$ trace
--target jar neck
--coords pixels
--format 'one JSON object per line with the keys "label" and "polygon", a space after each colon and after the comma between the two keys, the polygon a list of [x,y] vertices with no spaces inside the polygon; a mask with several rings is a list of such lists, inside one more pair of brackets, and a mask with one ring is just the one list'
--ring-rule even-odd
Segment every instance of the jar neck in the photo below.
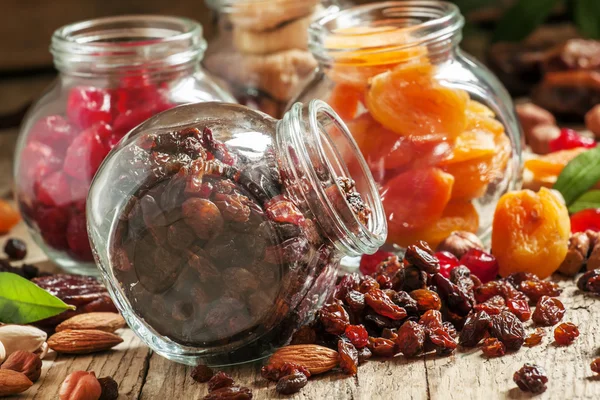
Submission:
{"label": "jar neck", "polygon": [[[337,249],[345,255],[352,256],[374,253],[384,243],[387,233],[387,223],[379,194],[369,169],[348,129],[336,113],[325,103],[319,100],[313,100],[305,106],[300,103],[294,104],[277,125],[277,136],[276,143],[283,177],[287,192],[303,209],[310,211],[320,228],[333,242]],[[371,211],[370,218],[364,225],[350,206],[342,189],[338,178],[352,178],[365,204]]]}
{"label": "jar neck", "polygon": [[289,11],[293,13],[294,10],[300,10],[311,9],[320,4],[325,9],[336,11],[339,10],[338,0],[323,0],[317,1],[313,0],[309,1],[305,0],[205,0],[206,5],[211,9],[221,13],[229,14],[236,13],[247,13],[251,11],[257,15],[264,13],[268,13],[274,10],[280,13]]}
{"label": "jar neck", "polygon": [[336,13],[327,15],[312,24],[309,29],[309,46],[315,57],[322,65],[329,65],[336,63],[350,63],[357,66],[373,66],[375,61],[379,61],[383,64],[402,62],[426,56],[433,63],[440,63],[452,57],[462,38],[462,30],[464,19],[456,5],[444,1],[424,0],[376,2],[346,9]]}
{"label": "jar neck", "polygon": [[151,77],[167,73],[171,74],[188,73],[194,71],[202,57],[206,46],[201,25],[189,19],[173,17],[145,15],[135,15],[103,18],[75,23],[62,27],[53,33],[50,50],[53,55],[55,67],[63,74],[91,78],[116,75],[140,75]]}

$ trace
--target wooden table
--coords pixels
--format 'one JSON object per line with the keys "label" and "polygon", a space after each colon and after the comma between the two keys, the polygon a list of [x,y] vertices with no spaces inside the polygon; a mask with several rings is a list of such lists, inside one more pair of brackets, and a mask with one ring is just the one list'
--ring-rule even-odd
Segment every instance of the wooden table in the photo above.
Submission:
{"label": "wooden table", "polygon": [[[532,397],[518,390],[512,380],[513,373],[528,361],[545,367],[549,379],[548,390],[536,399],[600,399],[600,377],[594,377],[589,367],[591,360],[600,356],[600,299],[577,292],[573,280],[555,277],[565,289],[561,297],[567,309],[564,321],[571,321],[579,326],[581,335],[572,346],[558,347],[553,344],[552,328],[544,328],[548,335],[538,347],[524,348],[517,352],[495,359],[485,359],[479,350],[464,351],[460,349],[451,356],[442,358],[430,355],[410,360],[400,356],[392,360],[372,360],[361,366],[357,377],[349,378],[337,372],[316,377],[299,393],[287,398],[300,399],[455,399],[519,399]],[[25,393],[11,398],[35,400],[57,399],[60,385],[69,373],[76,370],[94,371],[98,377],[111,376],[120,384],[120,399],[177,400],[201,399],[207,392],[206,385],[194,383],[189,376],[190,368],[168,361],[153,353],[127,328],[117,332],[124,338],[124,342],[110,351],[86,356],[64,356],[50,352],[43,362],[43,372],[39,381]],[[279,398],[274,389],[274,383],[263,380],[260,376],[260,365],[245,365],[226,370],[241,384],[252,388],[255,399]],[[0,194],[5,195],[9,192],[11,147],[14,142],[15,133],[0,134]],[[33,244],[24,226],[20,224],[9,236],[19,237],[30,243],[28,261],[38,262],[43,269],[56,270],[44,257],[40,250]],[[8,236],[0,237],[1,247]]]}

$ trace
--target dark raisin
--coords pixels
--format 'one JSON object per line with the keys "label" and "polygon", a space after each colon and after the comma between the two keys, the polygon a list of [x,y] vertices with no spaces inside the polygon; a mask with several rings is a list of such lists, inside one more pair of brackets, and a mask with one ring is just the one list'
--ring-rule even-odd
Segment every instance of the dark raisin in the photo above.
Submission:
{"label": "dark raisin", "polygon": [[358,290],[360,292],[364,294],[368,292],[373,289],[379,289],[379,285],[376,280],[376,279],[370,276],[365,276],[360,283]]}
{"label": "dark raisin", "polygon": [[521,283],[525,281],[539,281],[539,279],[535,274],[526,272],[519,272],[511,274],[507,277],[506,276],[506,281],[510,283],[513,287],[518,288]]}
{"label": "dark raisin", "polygon": [[216,236],[222,231],[224,223],[223,218],[219,209],[216,205],[209,200],[200,198],[191,198],[182,203],[182,211],[185,222],[191,227],[198,237],[205,239],[209,239]]}
{"label": "dark raisin", "polygon": [[548,381],[544,370],[539,366],[526,363],[523,367],[514,374],[513,379],[514,381],[522,391],[537,393],[543,393],[546,389],[546,384]]}
{"label": "dark raisin", "polygon": [[502,313],[492,316],[491,319],[490,335],[502,341],[508,350],[518,350],[523,344],[525,337],[525,331],[522,322],[513,314],[507,311],[503,311]]}
{"label": "dark raisin", "polygon": [[439,296],[445,303],[448,309],[454,313],[458,314],[460,316],[467,316],[473,307],[474,301],[469,294],[438,273],[433,276],[432,280],[433,284],[437,287]]}
{"label": "dark raisin", "polygon": [[447,321],[443,323],[444,328],[448,334],[449,335],[453,338],[456,339],[458,338],[458,333],[455,327],[451,322]]}
{"label": "dark raisin", "polygon": [[356,291],[359,289],[360,279],[359,275],[354,273],[355,274],[347,274],[342,277],[337,284],[334,293],[333,298],[340,300],[344,300],[349,292],[353,290]]}
{"label": "dark raisin", "polygon": [[208,382],[208,389],[210,393],[218,389],[224,388],[228,387],[233,386],[234,382],[233,378],[227,374],[221,371],[219,371],[210,378]]}
{"label": "dark raisin", "polygon": [[477,302],[482,303],[495,296],[501,296],[505,299],[512,298],[516,297],[518,292],[512,285],[505,281],[491,281],[475,288],[474,290],[475,298]]}
{"label": "dark raisin", "polygon": [[600,277],[600,269],[595,269],[586,272],[580,277],[577,283],[578,288],[582,291],[592,292],[596,294],[600,294],[600,285],[597,284],[596,278]]}
{"label": "dark raisin", "polygon": [[403,353],[407,357],[414,357],[423,351],[426,336],[424,327],[413,321],[406,321],[398,330],[398,337],[395,343],[399,351]]}
{"label": "dark raisin", "polygon": [[208,382],[213,376],[214,373],[212,369],[205,365],[200,364],[195,367],[191,372],[191,377],[196,381],[202,383]]}
{"label": "dark raisin", "polygon": [[410,315],[419,315],[419,310],[418,305],[416,300],[410,296],[407,292],[403,291],[399,291],[392,294],[391,298],[394,303],[399,306],[405,309],[406,313]]}
{"label": "dark raisin", "polygon": [[556,283],[548,281],[524,281],[519,284],[518,290],[525,294],[532,302],[536,302],[543,296],[555,297],[560,295],[561,290]]}
{"label": "dark raisin", "polygon": [[407,247],[404,259],[414,266],[423,271],[430,274],[434,274],[438,272],[440,267],[439,260],[435,257],[433,252],[427,243],[423,241],[419,241],[415,244]]}
{"label": "dark raisin", "polygon": [[532,315],[532,319],[536,324],[544,326],[551,326],[557,324],[563,317],[565,313],[565,307],[559,299],[546,296],[542,296],[538,301],[535,309]]}
{"label": "dark raisin", "polygon": [[276,385],[276,392],[286,395],[296,393],[302,389],[308,383],[307,377],[303,373],[299,372],[294,373],[280,378]]}
{"label": "dark raisin", "polygon": [[409,292],[418,289],[426,288],[427,282],[427,273],[421,270],[414,266],[409,266],[403,269],[402,268],[403,274],[403,283],[401,288],[397,288]]}
{"label": "dark raisin", "polygon": [[327,304],[320,309],[319,314],[319,320],[324,327],[326,332],[336,335],[340,335],[344,333],[346,328],[349,324],[349,316],[339,300],[337,300],[333,303]]}
{"label": "dark raisin", "polygon": [[346,340],[340,339],[338,342],[337,350],[338,350],[340,366],[343,372],[349,375],[356,375],[358,368],[358,352],[356,348],[353,344]]}
{"label": "dark raisin", "polygon": [[524,342],[524,346],[529,347],[533,347],[541,343],[542,340],[545,335],[544,331],[540,328],[535,328],[537,329],[526,337]]}
{"label": "dark raisin", "polygon": [[374,356],[381,357],[385,357],[387,358],[392,357],[396,354],[395,347],[395,342],[389,339],[381,338],[369,337],[369,345],[368,347],[371,351]]}
{"label": "dark raisin", "polygon": [[295,344],[315,344],[317,337],[316,331],[311,327],[306,325],[298,329],[293,335],[290,344],[294,345]]}
{"label": "dark raisin", "polygon": [[365,307],[365,299],[364,294],[355,290],[351,290],[346,293],[345,299],[345,303],[349,306],[348,307],[352,312],[359,313],[363,311]]}
{"label": "dark raisin", "polygon": [[401,320],[407,317],[407,313],[403,308],[396,305],[382,290],[378,289],[372,289],[365,294],[365,301],[376,313],[394,320]]}
{"label": "dark raisin", "polygon": [[426,340],[435,348],[437,353],[441,355],[447,355],[453,352],[457,345],[455,340],[446,329],[442,321],[442,316],[440,312],[435,310],[429,310],[423,315],[419,321],[419,323],[424,327],[426,335]]}
{"label": "dark raisin", "polygon": [[368,344],[368,333],[363,325],[348,325],[345,331],[345,335],[354,346],[358,349],[366,347]]}
{"label": "dark raisin", "polygon": [[118,385],[116,381],[111,377],[105,377],[97,379],[101,387],[101,397],[97,400],[117,400],[119,396],[118,389]]}
{"label": "dark raisin", "polygon": [[285,376],[293,374],[299,372],[303,374],[308,378],[312,375],[311,374],[308,369],[301,365],[289,362],[286,362],[280,365],[276,365],[270,364],[261,368],[261,373],[262,377],[269,380],[276,381]]}
{"label": "dark raisin", "polygon": [[252,393],[250,389],[246,387],[234,386],[228,386],[209,392],[202,400],[248,400],[252,399]]}
{"label": "dark raisin", "polygon": [[557,326],[554,331],[554,337],[557,344],[562,345],[569,345],[574,342],[577,337],[578,337],[580,333],[578,328],[575,324],[568,322],[562,323]]}
{"label": "dark raisin", "polygon": [[365,348],[358,349],[358,359],[359,365],[362,364],[372,357],[372,353],[370,349],[367,347],[363,347]]}
{"label": "dark raisin", "polygon": [[475,347],[487,334],[491,326],[491,317],[484,311],[477,311],[477,312],[468,316],[459,337],[459,343],[465,347]]}
{"label": "dark raisin", "polygon": [[6,245],[5,243],[4,251],[10,259],[15,260],[21,260],[25,258],[27,254],[27,246],[25,242],[19,239],[13,238],[7,240]]}
{"label": "dark raisin", "polygon": [[499,357],[504,355],[506,351],[505,345],[502,342],[495,338],[486,338],[482,344],[482,351],[484,355],[490,358],[495,357]]}

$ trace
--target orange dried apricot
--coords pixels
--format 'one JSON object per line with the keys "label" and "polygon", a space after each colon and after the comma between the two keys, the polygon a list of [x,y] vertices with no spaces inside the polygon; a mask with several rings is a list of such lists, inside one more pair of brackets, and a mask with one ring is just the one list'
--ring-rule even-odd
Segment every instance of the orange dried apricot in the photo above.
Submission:
{"label": "orange dried apricot", "polygon": [[466,106],[469,98],[467,93],[461,90],[443,87],[433,78],[434,68],[431,64],[408,64],[399,66],[390,71],[378,75],[373,78],[366,96],[366,106],[374,118],[387,128],[401,135],[417,135],[440,134],[446,135],[450,139],[454,139],[465,130],[466,122]]}
{"label": "orange dried apricot", "polygon": [[541,180],[545,178],[558,177],[564,168],[569,162],[580,154],[590,149],[586,148],[581,147],[572,149],[559,151],[527,160],[524,164],[525,168],[533,173],[533,176],[537,179]]}
{"label": "orange dried apricot", "polygon": [[469,202],[450,202],[444,210],[441,218],[430,225],[424,228],[402,232],[396,232],[388,234],[388,242],[397,244],[404,247],[414,243],[418,240],[425,240],[433,249],[454,231],[466,231],[476,233],[479,227],[479,216],[474,206]]}
{"label": "orange dried apricot", "polygon": [[19,213],[11,204],[4,200],[0,200],[0,233],[7,233],[19,222],[21,218]]}
{"label": "orange dried apricot", "polygon": [[383,186],[381,191],[383,203],[388,219],[388,231],[391,238],[409,231],[425,227],[440,219],[449,200],[454,182],[454,178],[436,167],[416,170],[409,170],[394,177]]}
{"label": "orange dried apricot", "polygon": [[350,85],[344,84],[337,84],[333,89],[328,100],[328,104],[332,107],[343,120],[347,121],[353,119],[356,115],[363,96],[364,91]]}
{"label": "orange dried apricot", "polygon": [[467,111],[473,113],[488,117],[494,118],[495,114],[490,108],[483,104],[477,101],[473,100],[469,100],[467,104]]}
{"label": "orange dried apricot", "polygon": [[538,193],[528,190],[524,190],[506,193],[499,200],[494,215],[492,235],[492,251],[499,264],[499,272],[501,276],[507,276],[512,273],[519,272],[528,272],[536,274],[542,279],[549,276],[558,269],[567,254],[570,232],[570,222],[568,212],[563,200],[558,192],[542,187]]}

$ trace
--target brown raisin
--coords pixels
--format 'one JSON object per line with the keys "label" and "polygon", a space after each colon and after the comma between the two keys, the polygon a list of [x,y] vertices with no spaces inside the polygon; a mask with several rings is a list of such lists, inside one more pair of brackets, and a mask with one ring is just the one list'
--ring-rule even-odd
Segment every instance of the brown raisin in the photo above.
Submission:
{"label": "brown raisin", "polygon": [[459,337],[459,343],[465,347],[475,347],[487,334],[491,326],[491,317],[484,311],[477,311],[477,312],[470,314],[467,318]]}
{"label": "brown raisin", "polygon": [[395,343],[399,351],[403,353],[407,357],[414,357],[423,351],[426,336],[424,327],[413,321],[407,321],[398,329],[398,337]]}
{"label": "brown raisin", "polygon": [[409,266],[402,269],[403,273],[402,282],[402,287],[398,288],[406,291],[410,291],[425,288],[427,284],[427,273],[414,266]]}
{"label": "brown raisin", "polygon": [[475,297],[478,303],[482,303],[495,296],[500,296],[505,299],[512,298],[517,296],[518,291],[511,285],[507,282],[498,280],[488,282],[474,289]]}
{"label": "brown raisin", "polygon": [[277,381],[283,377],[289,375],[299,372],[304,374],[308,379],[311,375],[310,371],[305,367],[295,363],[287,362],[282,363],[284,364],[271,364],[261,367],[261,376],[266,379],[273,381]]}
{"label": "brown raisin", "polygon": [[426,340],[435,348],[437,353],[441,355],[447,355],[453,352],[457,345],[456,341],[454,339],[446,329],[442,321],[442,316],[440,312],[436,310],[429,310],[420,318],[419,323],[425,328]]}
{"label": "brown raisin", "polygon": [[359,365],[362,364],[372,357],[372,353],[370,349],[367,347],[365,347],[361,349],[358,349],[358,359]]}
{"label": "brown raisin", "polygon": [[315,330],[311,327],[307,325],[304,325],[297,330],[293,335],[290,344],[294,345],[295,344],[315,344],[317,336]]}
{"label": "brown raisin", "polygon": [[438,294],[432,290],[424,289],[418,289],[410,292],[410,296],[417,302],[418,311],[423,312],[430,310],[437,310],[441,309],[441,300]]}
{"label": "brown raisin", "polygon": [[458,333],[455,327],[451,322],[447,321],[443,323],[444,328],[446,331],[452,338],[457,339],[458,337]]}
{"label": "brown raisin", "polygon": [[549,381],[542,367],[526,363],[523,367],[514,374],[513,379],[514,381],[522,391],[537,393],[543,393],[546,389],[546,383]]}
{"label": "brown raisin", "polygon": [[365,276],[362,280],[359,286],[358,291],[364,294],[368,292],[373,289],[379,289],[379,285],[375,278],[374,278],[370,276]]}
{"label": "brown raisin", "polygon": [[97,400],[117,400],[119,396],[118,389],[118,385],[116,381],[111,377],[104,377],[102,378],[98,378],[98,382],[100,383],[101,389],[101,397]]}
{"label": "brown raisin", "polygon": [[346,294],[345,298],[345,302],[348,306],[351,312],[359,313],[363,311],[365,306],[365,299],[364,294],[358,291],[354,290],[349,290]]}
{"label": "brown raisin", "polygon": [[388,357],[386,358],[392,357],[396,354],[394,341],[389,339],[381,338],[369,337],[369,343],[368,347],[371,351],[374,356],[381,357]]}
{"label": "brown raisin", "polygon": [[207,382],[212,378],[214,373],[212,369],[205,365],[199,364],[201,365],[198,365],[192,370],[191,375],[192,379],[193,379],[198,382],[203,383]]}
{"label": "brown raisin", "polygon": [[565,307],[559,299],[546,296],[542,296],[538,301],[535,309],[532,315],[532,319],[536,324],[544,326],[551,326],[557,324],[563,317],[565,313]]}
{"label": "brown raisin", "polygon": [[518,290],[525,294],[532,302],[536,302],[543,296],[556,297],[560,295],[562,291],[561,290],[556,283],[549,281],[530,281],[524,281],[519,284]]}
{"label": "brown raisin", "polygon": [[343,372],[349,375],[356,375],[358,368],[358,352],[356,348],[353,344],[348,341],[340,339],[338,342],[337,350],[338,350],[340,366]]}
{"label": "brown raisin", "polygon": [[578,337],[580,333],[578,328],[575,324],[568,322],[559,324],[554,331],[554,337],[557,344],[562,345],[568,345],[574,342],[574,340]]}
{"label": "brown raisin", "polygon": [[334,301],[336,302],[324,305],[319,312],[319,319],[325,329],[326,332],[336,335],[342,335],[349,324],[349,316],[339,300]]}
{"label": "brown raisin", "polygon": [[582,291],[586,291],[591,292],[596,294],[600,294],[600,283],[598,277],[600,277],[600,269],[595,269],[586,272],[580,277],[577,283],[578,288]]}
{"label": "brown raisin", "polygon": [[219,209],[216,205],[209,200],[200,198],[190,198],[182,204],[183,217],[186,223],[192,228],[196,235],[203,239],[209,239],[220,233],[223,228],[224,223],[223,218]]}
{"label": "brown raisin", "polygon": [[395,304],[405,309],[406,312],[410,315],[419,315],[417,301],[410,296],[407,292],[403,291],[399,291],[393,293],[390,297]]}
{"label": "brown raisin", "polygon": [[485,339],[482,344],[482,351],[484,355],[490,358],[495,357],[499,357],[504,355],[506,351],[505,345],[502,342],[495,338],[489,338]]}
{"label": "brown raisin", "polygon": [[381,315],[389,318],[393,320],[401,320],[407,317],[407,313],[403,308],[396,305],[381,289],[376,289],[374,288],[365,294],[365,300],[368,305],[377,313]]}
{"label": "brown raisin", "polygon": [[542,340],[545,335],[544,331],[540,328],[535,328],[537,329],[526,337],[524,342],[524,346],[529,347],[533,347],[541,343]]}
{"label": "brown raisin", "polygon": [[229,386],[227,387],[223,387],[210,392],[202,400],[248,400],[252,399],[252,393],[250,389],[246,387],[234,386]]}
{"label": "brown raisin", "polygon": [[600,374],[600,358],[597,358],[591,362],[590,367],[593,372],[597,374]]}
{"label": "brown raisin", "polygon": [[502,313],[491,317],[490,335],[500,340],[505,345],[507,350],[518,350],[523,344],[525,337],[525,331],[522,322],[513,314],[507,311],[503,311]]}
{"label": "brown raisin", "polygon": [[540,280],[538,276],[532,273],[526,272],[518,272],[508,275],[505,280],[513,286],[513,287],[518,288],[521,283],[525,281],[538,281]]}
{"label": "brown raisin", "polygon": [[289,375],[284,376],[277,381],[276,388],[276,392],[287,395],[291,394],[296,393],[302,389],[306,385],[308,381],[306,376],[300,372],[296,372]]}
{"label": "brown raisin", "polygon": [[427,273],[432,274],[438,273],[440,268],[439,261],[435,256],[433,252],[427,243],[423,241],[419,241],[415,244],[407,247],[405,255],[405,260],[409,262],[410,264]]}
{"label": "brown raisin", "polygon": [[208,388],[209,392],[215,391],[215,390],[228,387],[233,386],[234,382],[233,378],[227,374],[221,371],[219,371],[211,377],[208,383]]}
{"label": "brown raisin", "polygon": [[506,305],[509,311],[513,313],[518,318],[523,322],[528,321],[531,317],[532,313],[527,300],[510,298],[506,300]]}

